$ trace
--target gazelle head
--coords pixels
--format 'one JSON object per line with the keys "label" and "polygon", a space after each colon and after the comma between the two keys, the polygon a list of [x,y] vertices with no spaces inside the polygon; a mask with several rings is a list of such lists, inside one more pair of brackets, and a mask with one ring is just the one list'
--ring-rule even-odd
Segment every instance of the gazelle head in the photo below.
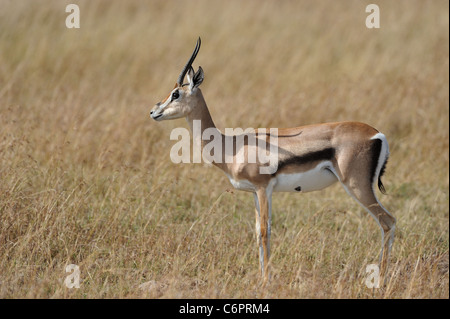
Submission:
{"label": "gazelle head", "polygon": [[[201,67],[199,67],[198,71],[194,73],[194,69],[192,68],[192,64],[200,48],[201,43],[201,39],[199,38],[193,53],[180,74],[174,87],[168,96],[162,101],[156,104],[151,111],[150,115],[154,120],[159,121],[179,118],[187,116],[197,104],[195,102],[198,96],[200,90],[198,88],[203,81],[204,77],[204,73]],[[188,84],[182,84],[187,73]]]}

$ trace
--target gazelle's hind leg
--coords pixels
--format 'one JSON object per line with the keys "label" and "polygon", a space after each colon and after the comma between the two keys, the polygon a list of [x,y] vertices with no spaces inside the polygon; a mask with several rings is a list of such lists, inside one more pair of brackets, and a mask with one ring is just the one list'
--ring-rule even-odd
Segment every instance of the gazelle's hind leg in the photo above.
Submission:
{"label": "gazelle's hind leg", "polygon": [[379,262],[380,264],[380,275],[383,279],[387,270],[389,257],[394,238],[396,220],[381,204],[376,197],[370,184],[371,183],[361,183],[364,185],[350,185],[342,183],[347,192],[372,216],[380,227],[381,233],[381,249]]}
{"label": "gazelle's hind leg", "polygon": [[344,155],[353,153],[343,151],[341,156],[338,159],[335,173],[341,183],[349,195],[353,197],[376,221],[380,227],[382,240],[380,258],[380,273],[382,279],[386,273],[389,256],[394,238],[396,220],[381,204],[376,197],[373,186],[377,178],[380,190],[384,191],[380,178],[383,173],[386,162],[389,155],[389,150],[385,135],[378,133],[362,148],[358,152],[359,157],[346,156]]}

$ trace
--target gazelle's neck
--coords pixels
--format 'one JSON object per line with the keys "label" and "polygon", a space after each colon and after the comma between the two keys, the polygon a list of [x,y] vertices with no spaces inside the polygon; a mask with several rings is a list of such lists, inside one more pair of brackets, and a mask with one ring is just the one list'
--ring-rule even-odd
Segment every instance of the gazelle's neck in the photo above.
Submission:
{"label": "gazelle's neck", "polygon": [[197,92],[198,97],[195,102],[198,104],[193,107],[193,111],[185,117],[192,132],[194,132],[194,121],[200,121],[201,127],[201,135],[207,128],[212,128],[217,129],[213,121],[205,101],[201,92]]}
{"label": "gazelle's neck", "polygon": [[[202,94],[200,90],[197,92],[198,96],[195,102],[198,104],[194,106],[192,111],[186,118],[187,121],[192,133],[194,145],[201,145],[202,153],[205,145],[209,143],[209,140],[203,140],[202,137],[205,130],[212,130],[216,136],[220,136],[222,145],[224,145],[224,136],[216,127],[213,121],[210,113]],[[225,163],[224,154],[223,154],[220,162],[213,161],[212,164],[222,169],[224,168],[223,165]],[[208,133],[207,138],[212,138]],[[199,123],[200,125],[200,129],[198,129]]]}

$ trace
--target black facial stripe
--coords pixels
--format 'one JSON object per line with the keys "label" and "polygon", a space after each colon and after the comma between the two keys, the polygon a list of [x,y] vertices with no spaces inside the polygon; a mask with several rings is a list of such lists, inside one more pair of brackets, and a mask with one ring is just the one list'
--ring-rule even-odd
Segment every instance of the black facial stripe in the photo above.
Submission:
{"label": "black facial stripe", "polygon": [[[318,151],[313,152],[300,156],[294,156],[280,162],[279,161],[278,167],[278,171],[284,167],[290,165],[301,165],[317,161],[326,160],[330,160],[334,157],[335,153],[335,149],[333,148],[325,148],[325,149]],[[276,176],[276,173],[272,174]]]}

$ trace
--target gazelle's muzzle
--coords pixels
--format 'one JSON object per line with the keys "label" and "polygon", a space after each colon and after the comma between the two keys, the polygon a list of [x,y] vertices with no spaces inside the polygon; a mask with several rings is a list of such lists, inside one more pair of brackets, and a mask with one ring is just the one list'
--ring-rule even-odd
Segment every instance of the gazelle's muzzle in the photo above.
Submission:
{"label": "gazelle's muzzle", "polygon": [[163,116],[163,111],[161,107],[160,108],[161,102],[158,102],[150,112],[150,114],[151,118],[157,121]]}

